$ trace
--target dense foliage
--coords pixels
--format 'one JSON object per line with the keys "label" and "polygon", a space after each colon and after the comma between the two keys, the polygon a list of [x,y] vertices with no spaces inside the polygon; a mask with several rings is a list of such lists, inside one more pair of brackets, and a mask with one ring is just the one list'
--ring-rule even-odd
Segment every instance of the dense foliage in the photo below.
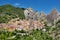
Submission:
{"label": "dense foliage", "polygon": [[0,39],[3,40],[52,40],[52,39],[47,32],[42,32],[42,30],[32,30],[30,34],[28,35],[21,35],[16,33],[22,33],[20,32],[15,31],[13,32],[9,32],[4,30],[4,32],[3,30],[0,34]]}
{"label": "dense foliage", "polygon": [[25,18],[24,14],[23,10],[24,12],[24,8],[20,8],[12,6],[8,4],[5,5],[1,6],[0,7],[0,23],[5,23],[14,18],[20,17],[18,18],[23,19]]}

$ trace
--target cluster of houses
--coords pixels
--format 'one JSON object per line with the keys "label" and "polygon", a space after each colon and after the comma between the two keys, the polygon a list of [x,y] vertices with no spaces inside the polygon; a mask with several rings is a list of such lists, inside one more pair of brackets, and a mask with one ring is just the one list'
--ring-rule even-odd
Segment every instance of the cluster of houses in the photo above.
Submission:
{"label": "cluster of houses", "polygon": [[9,31],[19,30],[22,31],[20,30],[29,31],[35,29],[33,30],[38,29],[39,29],[39,30],[43,28],[44,28],[44,23],[39,21],[34,20],[36,21],[30,20],[21,20],[17,18],[15,19],[10,20],[7,24],[5,23],[0,24],[0,28],[3,28],[8,30]]}

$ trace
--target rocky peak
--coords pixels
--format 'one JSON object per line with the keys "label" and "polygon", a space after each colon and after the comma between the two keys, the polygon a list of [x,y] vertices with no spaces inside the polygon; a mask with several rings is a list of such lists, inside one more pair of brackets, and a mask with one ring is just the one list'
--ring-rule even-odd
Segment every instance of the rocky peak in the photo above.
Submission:
{"label": "rocky peak", "polygon": [[50,13],[50,14],[47,15],[47,20],[51,22],[55,22],[53,21],[57,19],[59,15],[55,7]]}
{"label": "rocky peak", "polygon": [[51,12],[51,14],[58,14],[57,9],[55,7]]}
{"label": "rocky peak", "polygon": [[47,16],[43,13],[45,12],[41,12],[40,16],[41,15],[43,17]]}

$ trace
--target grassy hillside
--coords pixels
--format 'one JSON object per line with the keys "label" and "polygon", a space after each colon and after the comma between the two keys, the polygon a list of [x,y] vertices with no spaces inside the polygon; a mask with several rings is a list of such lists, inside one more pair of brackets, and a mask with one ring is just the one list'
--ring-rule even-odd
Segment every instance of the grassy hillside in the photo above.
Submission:
{"label": "grassy hillside", "polygon": [[23,13],[24,9],[25,8],[20,8],[12,6],[12,5],[7,4],[5,5],[0,6],[0,23],[5,23],[12,19],[12,18],[16,18],[19,17],[20,19],[24,19],[25,18],[24,15],[24,11]]}

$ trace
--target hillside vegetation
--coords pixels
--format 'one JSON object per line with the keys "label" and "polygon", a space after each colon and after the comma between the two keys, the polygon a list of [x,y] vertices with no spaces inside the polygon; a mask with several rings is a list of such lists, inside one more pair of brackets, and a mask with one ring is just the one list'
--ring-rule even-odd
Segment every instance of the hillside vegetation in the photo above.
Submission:
{"label": "hillside vegetation", "polygon": [[12,6],[12,5],[7,4],[5,5],[0,6],[0,23],[6,23],[10,20],[14,18],[20,17],[18,18],[23,19],[25,18],[24,15],[24,11],[23,13],[24,9],[25,8],[20,8]]}

